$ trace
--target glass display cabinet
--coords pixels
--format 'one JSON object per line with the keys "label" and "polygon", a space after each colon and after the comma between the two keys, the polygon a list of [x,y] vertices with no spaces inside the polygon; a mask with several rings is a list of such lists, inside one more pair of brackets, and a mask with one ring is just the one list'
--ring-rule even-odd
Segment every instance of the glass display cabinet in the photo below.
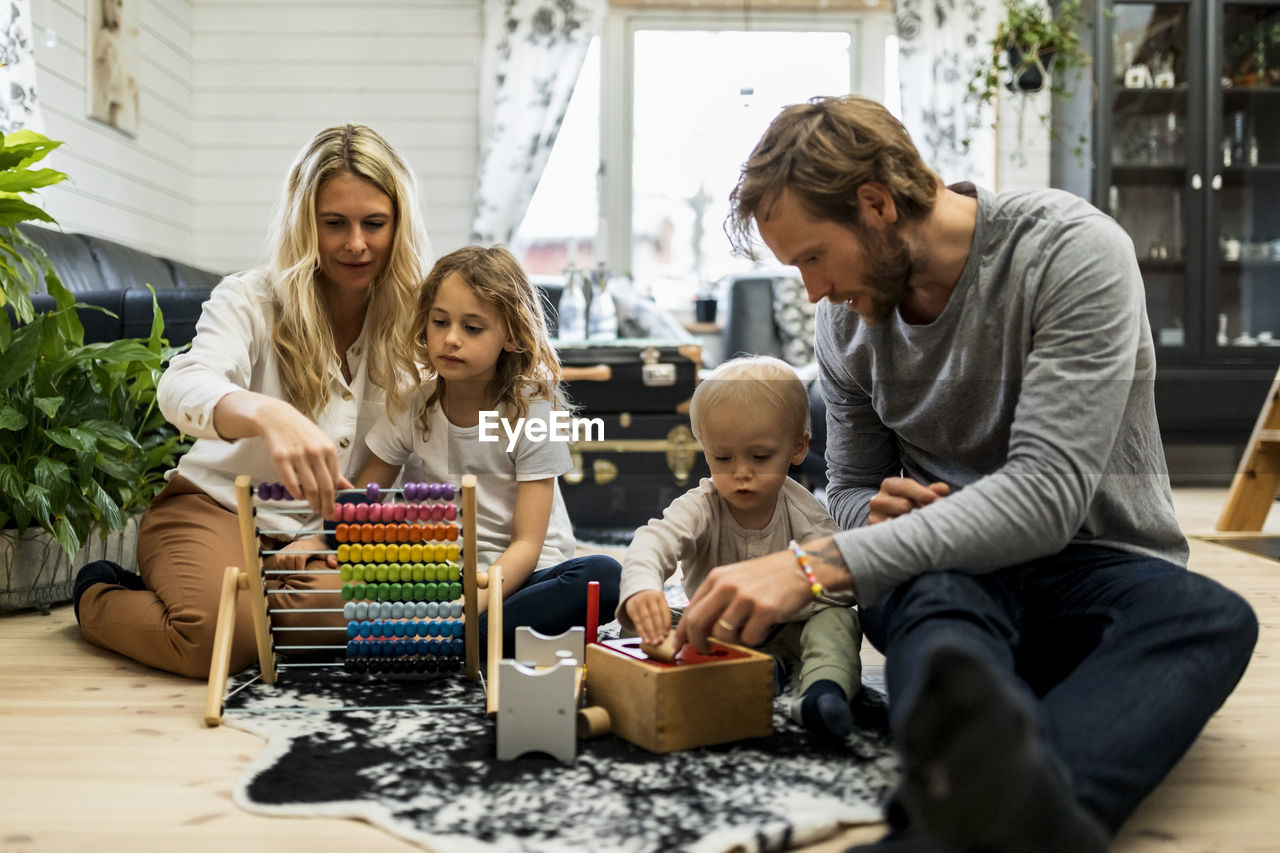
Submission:
{"label": "glass display cabinet", "polygon": [[1095,17],[1093,173],[1094,204],[1111,214],[1132,237],[1146,288],[1148,312],[1158,352],[1157,400],[1165,433],[1196,439],[1244,440],[1280,361],[1280,3],[1136,2],[1113,0],[1100,6]]}

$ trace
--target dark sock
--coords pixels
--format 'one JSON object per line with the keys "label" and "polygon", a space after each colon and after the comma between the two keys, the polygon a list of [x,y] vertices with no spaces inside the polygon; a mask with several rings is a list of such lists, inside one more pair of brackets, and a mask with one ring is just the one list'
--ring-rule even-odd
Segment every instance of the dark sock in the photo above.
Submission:
{"label": "dark sock", "polygon": [[929,839],[909,828],[902,828],[889,831],[885,836],[870,844],[857,845],[847,848],[845,853],[945,853],[944,849]]}
{"label": "dark sock", "polygon": [[124,572],[123,568],[113,562],[105,560],[99,560],[87,564],[78,571],[73,586],[73,609],[79,625],[79,605],[82,597],[89,588],[99,583],[118,584],[117,571]]}
{"label": "dark sock", "polygon": [[127,570],[117,564],[111,563],[115,572],[115,582],[120,585],[135,591],[148,589],[139,574]]}
{"label": "dark sock", "polygon": [[854,726],[852,713],[843,690],[832,680],[821,680],[810,686],[798,701],[793,713],[805,728],[817,734],[829,735],[842,740],[852,734]]}
{"label": "dark sock", "polygon": [[966,652],[943,648],[928,661],[923,689],[907,717],[899,739],[903,762],[901,798],[914,826],[941,846],[961,850],[995,850],[1007,853],[1104,853],[1108,841],[1102,826],[1079,806],[1039,749],[1031,719],[983,662]]}

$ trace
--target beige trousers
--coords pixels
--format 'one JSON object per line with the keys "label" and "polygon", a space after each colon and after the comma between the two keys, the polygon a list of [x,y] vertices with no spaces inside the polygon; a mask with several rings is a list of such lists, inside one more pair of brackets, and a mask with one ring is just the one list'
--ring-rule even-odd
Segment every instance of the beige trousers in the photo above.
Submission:
{"label": "beige trousers", "polygon": [[[244,560],[237,516],[181,476],[175,477],[153,501],[140,525],[137,555],[140,574],[148,589],[136,591],[114,584],[95,584],[82,597],[79,610],[82,632],[88,641],[156,668],[198,678],[208,677],[222,584],[227,565],[243,566]],[[273,627],[344,627],[341,613],[290,614],[279,612],[304,608],[341,608],[342,600],[338,595],[270,594],[270,590],[340,589],[339,575],[301,573],[287,576],[268,575],[267,585]],[[258,661],[249,598],[243,590],[238,596],[230,665],[233,674]],[[286,643],[346,644],[345,633],[333,630],[289,632]],[[308,569],[327,569],[322,555],[309,562]]]}

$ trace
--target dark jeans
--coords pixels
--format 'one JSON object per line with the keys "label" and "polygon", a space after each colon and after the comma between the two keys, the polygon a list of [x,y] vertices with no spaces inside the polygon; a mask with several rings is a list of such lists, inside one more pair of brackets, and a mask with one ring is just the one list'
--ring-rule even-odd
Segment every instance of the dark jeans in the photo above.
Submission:
{"label": "dark jeans", "polygon": [[940,647],[960,647],[983,660],[1030,713],[1047,757],[1057,766],[1078,801],[1113,833],[1186,751],[1241,678],[1257,638],[1257,616],[1240,596],[1211,580],[1163,560],[1098,546],[1072,545],[1055,555],[988,574],[975,575],[952,571],[920,575],[860,612],[865,635],[885,654],[891,725],[899,732],[920,689],[926,661]]}
{"label": "dark jeans", "polygon": [[[618,604],[621,566],[616,559],[602,555],[594,555],[573,558],[558,565],[533,574],[520,589],[505,599],[503,609],[503,658],[514,656],[515,629],[520,626],[528,626],[541,633],[551,635],[559,634],[575,626],[585,626],[587,619],[587,592],[590,581],[599,581],[599,625],[611,621]],[[482,619],[480,625],[480,649],[487,648],[488,619]]]}

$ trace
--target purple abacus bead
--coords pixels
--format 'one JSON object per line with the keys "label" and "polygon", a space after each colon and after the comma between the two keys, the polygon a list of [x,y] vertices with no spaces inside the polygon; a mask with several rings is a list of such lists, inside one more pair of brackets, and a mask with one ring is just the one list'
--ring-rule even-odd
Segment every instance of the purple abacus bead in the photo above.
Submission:
{"label": "purple abacus bead", "polygon": [[452,501],[455,496],[455,486],[451,483],[441,484],[441,497],[445,500]]}
{"label": "purple abacus bead", "polygon": [[445,507],[445,520],[450,521],[454,521],[458,515],[458,507],[454,504],[450,504]]}
{"label": "purple abacus bead", "polygon": [[440,495],[440,491],[439,484],[431,483],[426,485],[427,497],[432,500],[438,499]]}
{"label": "purple abacus bead", "polygon": [[356,505],[348,503],[341,505],[341,520],[348,523],[356,520]]}
{"label": "purple abacus bead", "polygon": [[406,482],[404,486],[404,497],[410,501],[415,501],[419,499],[418,486],[417,482]]}
{"label": "purple abacus bead", "polygon": [[366,494],[369,500],[375,502],[380,500],[380,488],[378,483],[369,483],[366,488]]}
{"label": "purple abacus bead", "polygon": [[295,500],[291,494],[283,484],[278,484],[279,492],[279,499],[289,501]]}
{"label": "purple abacus bead", "polygon": [[264,501],[269,501],[274,500],[275,487],[276,483],[263,483],[259,485],[257,490],[259,498]]}

